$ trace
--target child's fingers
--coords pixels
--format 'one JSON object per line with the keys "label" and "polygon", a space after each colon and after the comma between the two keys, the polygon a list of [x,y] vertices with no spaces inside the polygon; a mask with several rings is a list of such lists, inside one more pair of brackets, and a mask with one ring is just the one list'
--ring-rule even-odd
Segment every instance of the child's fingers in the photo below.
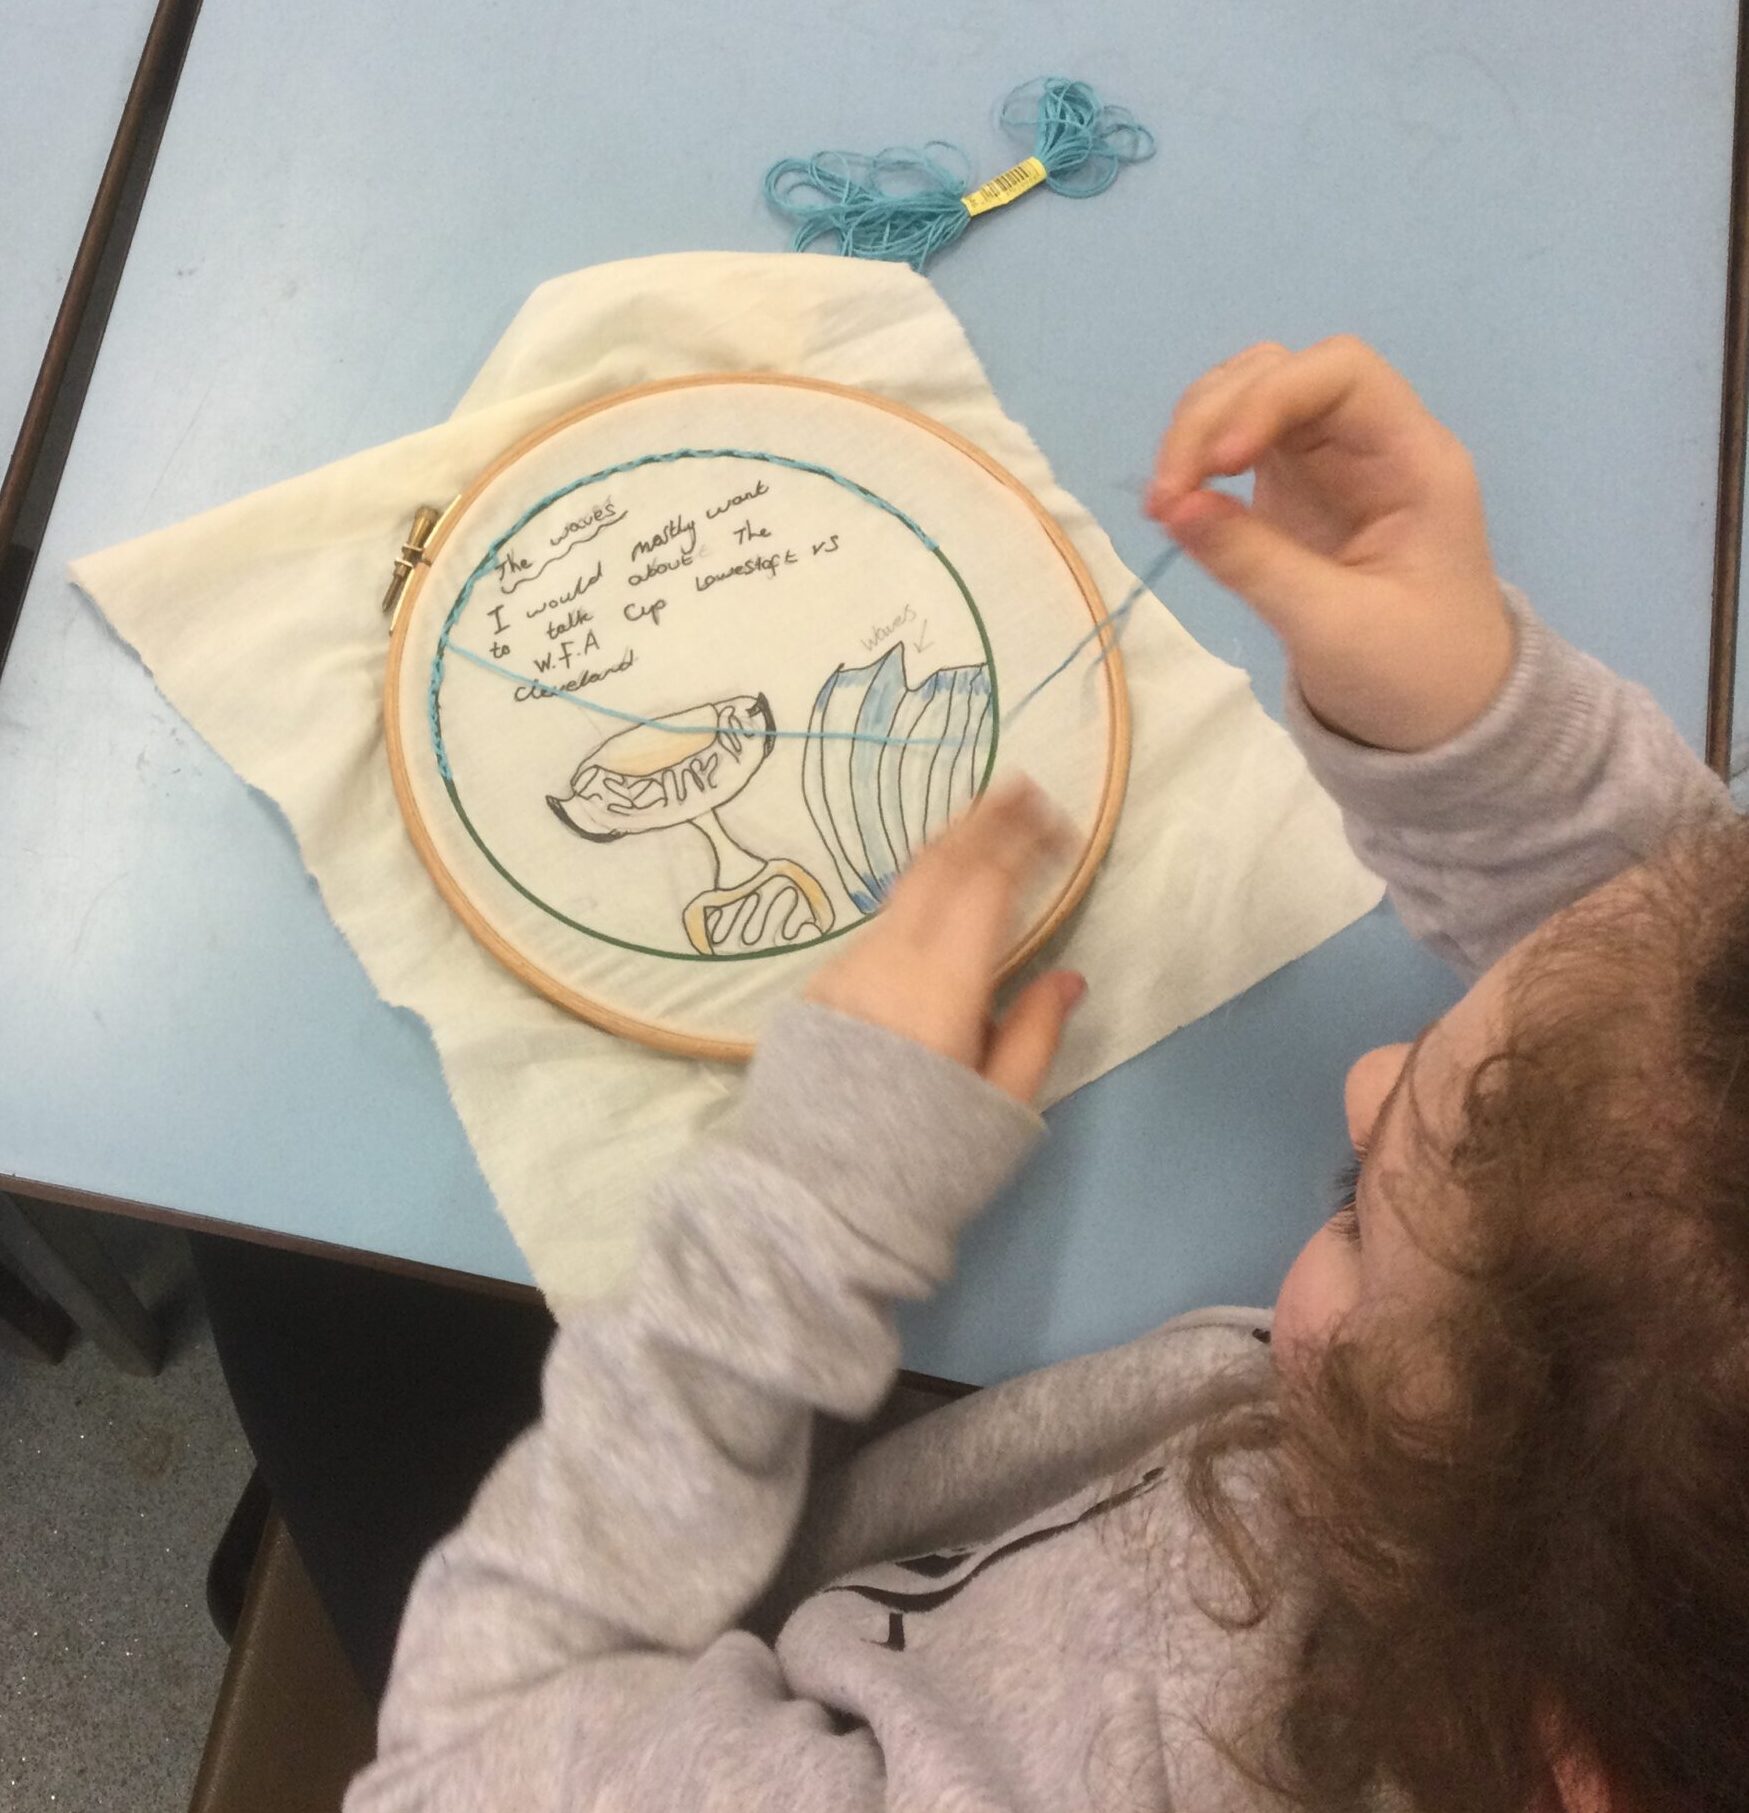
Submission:
{"label": "child's fingers", "polygon": [[1179,400],[1159,450],[1149,496],[1154,507],[1195,489],[1217,469],[1208,463],[1209,440],[1223,427],[1235,399],[1260,376],[1294,355],[1274,342],[1256,344],[1205,374],[1188,387]]}
{"label": "child's fingers", "polygon": [[1410,385],[1374,350],[1352,336],[1338,336],[1295,354],[1256,377],[1232,398],[1225,420],[1210,433],[1206,456],[1214,472],[1239,472],[1253,467],[1267,452],[1298,431],[1314,427],[1361,445],[1388,446],[1406,425],[1426,416]]}
{"label": "child's fingers", "polygon": [[[1010,944],[1018,897],[1049,853],[1067,842],[1067,830],[1042,793],[1028,781],[1016,778],[994,788],[918,854],[898,881],[873,927],[809,982],[808,997],[838,1011],[888,1028],[976,1068],[996,1047],[986,1033],[996,972]],[[1062,1014],[1037,1019],[1047,1004],[1030,1004],[1012,1049],[1002,1043],[1001,1072],[1019,1087],[1033,1073],[1022,1057],[1044,1045],[1047,1064]]]}
{"label": "child's fingers", "polygon": [[1341,437],[1353,449],[1383,451],[1402,444],[1404,430],[1433,423],[1411,387],[1379,354],[1352,336],[1337,336],[1300,352],[1246,363],[1175,419],[1163,443],[1157,475],[1147,498],[1150,511],[1164,521],[1177,503],[1215,475],[1235,475],[1251,469],[1271,450],[1310,430],[1322,437]]}
{"label": "child's fingers", "polygon": [[957,960],[982,972],[992,971],[1005,946],[1017,896],[1048,856],[1064,844],[1068,832],[1037,786],[1022,776],[999,783],[918,855],[898,883],[884,913],[890,924],[920,950],[951,948]]}
{"label": "child's fingers", "polygon": [[987,1080],[1023,1102],[1032,1102],[1041,1087],[1058,1046],[1067,1018],[1086,994],[1085,979],[1073,971],[1053,971],[1035,979],[1023,989],[993,1032],[980,1070]]}
{"label": "child's fingers", "polygon": [[1198,417],[1219,406],[1220,400],[1245,384],[1260,370],[1292,356],[1286,347],[1274,342],[1260,342],[1249,346],[1210,369],[1186,387],[1174,409],[1174,419],[1193,427]]}
{"label": "child's fingers", "polygon": [[1244,599],[1292,646],[1295,636],[1322,616],[1352,607],[1357,585],[1355,575],[1258,518],[1237,499],[1216,491],[1197,491],[1173,505],[1160,519],[1177,541],[1214,578]]}

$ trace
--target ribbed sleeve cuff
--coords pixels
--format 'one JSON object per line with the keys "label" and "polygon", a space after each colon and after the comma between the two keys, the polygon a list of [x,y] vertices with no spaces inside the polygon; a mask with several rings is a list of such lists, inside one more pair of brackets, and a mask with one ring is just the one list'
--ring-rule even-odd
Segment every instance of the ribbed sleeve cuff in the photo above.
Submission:
{"label": "ribbed sleeve cuff", "polygon": [[1035,1148],[1045,1129],[1040,1116],[966,1067],[897,1034],[809,1002],[787,1006],[776,1016],[760,1042],[730,1136],[744,1149],[793,1178],[864,1235],[935,1266],[942,1237],[952,1235],[987,1203]]}
{"label": "ribbed sleeve cuff", "polygon": [[1458,735],[1431,749],[1407,754],[1364,747],[1327,728],[1314,716],[1291,678],[1285,702],[1284,721],[1316,778],[1343,808],[1378,826],[1412,823],[1430,829],[1460,824],[1497,811],[1504,800],[1536,778],[1536,794],[1546,796],[1549,776],[1583,760],[1604,674],[1597,664],[1540,623],[1516,589],[1503,587],[1517,642],[1514,662],[1504,686],[1481,716]]}

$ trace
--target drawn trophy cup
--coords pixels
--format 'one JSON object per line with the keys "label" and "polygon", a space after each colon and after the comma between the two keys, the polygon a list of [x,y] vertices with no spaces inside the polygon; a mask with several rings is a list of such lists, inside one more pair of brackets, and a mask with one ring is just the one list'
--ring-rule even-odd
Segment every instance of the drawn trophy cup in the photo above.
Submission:
{"label": "drawn trophy cup", "polygon": [[759,858],[729,835],[717,814],[756,774],[775,745],[772,711],[764,695],[742,695],[678,712],[616,733],[589,750],[572,776],[568,795],[547,795],[547,806],[575,834],[594,843],[689,825],[706,841],[713,863],[713,884],[684,906],[681,923],[690,946],[701,956],[739,955],[808,943],[832,930],[834,912],[822,885],[801,865],[786,858]]}

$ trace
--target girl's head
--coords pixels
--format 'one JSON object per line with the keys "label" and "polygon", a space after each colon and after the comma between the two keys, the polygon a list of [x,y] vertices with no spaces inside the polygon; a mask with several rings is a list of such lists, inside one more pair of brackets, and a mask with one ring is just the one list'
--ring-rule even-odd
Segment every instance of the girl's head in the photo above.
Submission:
{"label": "girl's head", "polygon": [[1736,826],[1692,838],[1565,911],[1506,956],[1415,1045],[1371,1053],[1350,1072],[1346,1107],[1361,1166],[1354,1213],[1314,1237],[1285,1282],[1277,1312],[1283,1481],[1322,1597],[1286,1721],[1293,1773],[1312,1802],[1338,1806],[1380,1780],[1440,1813],[1743,1808],[1749,1784],[1749,832]]}

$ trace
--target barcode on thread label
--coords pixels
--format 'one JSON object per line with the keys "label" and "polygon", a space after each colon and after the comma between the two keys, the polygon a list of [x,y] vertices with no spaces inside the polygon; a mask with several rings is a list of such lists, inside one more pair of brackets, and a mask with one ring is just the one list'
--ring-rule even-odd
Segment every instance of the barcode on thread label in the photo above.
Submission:
{"label": "barcode on thread label", "polygon": [[1035,156],[1030,156],[1017,165],[993,178],[962,198],[962,204],[972,217],[1009,203],[1029,190],[1044,182],[1048,173],[1042,162]]}

